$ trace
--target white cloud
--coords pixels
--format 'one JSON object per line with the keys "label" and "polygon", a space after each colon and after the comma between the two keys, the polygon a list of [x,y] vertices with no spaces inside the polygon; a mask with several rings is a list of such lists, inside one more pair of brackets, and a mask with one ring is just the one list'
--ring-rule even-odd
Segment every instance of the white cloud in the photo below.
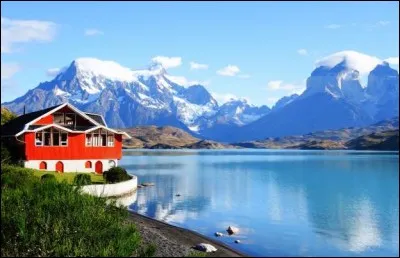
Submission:
{"label": "white cloud", "polygon": [[342,25],[336,24],[332,24],[325,26],[325,28],[330,29],[338,29],[342,27]]}
{"label": "white cloud", "polygon": [[206,64],[202,64],[194,62],[190,62],[190,68],[191,70],[195,70],[208,69],[208,65]]}
{"label": "white cloud", "polygon": [[249,74],[241,74],[239,75],[238,76],[238,77],[243,79],[247,79],[251,77]]}
{"label": "white cloud", "polygon": [[180,57],[171,57],[161,56],[157,56],[152,58],[152,62],[158,64],[162,65],[165,69],[177,67],[181,65],[182,63],[182,58]]}
{"label": "white cloud", "polygon": [[235,95],[231,93],[222,94],[214,92],[211,92],[212,97],[220,104],[223,104],[229,101],[230,100],[234,99],[238,99],[239,98]]}
{"label": "white cloud", "polygon": [[354,51],[350,50],[348,51],[344,51],[338,52],[328,56],[316,61],[316,66],[324,66],[333,67],[346,59],[349,67],[359,71],[361,75],[367,74],[372,70],[379,64],[383,62],[379,58]]}
{"label": "white cloud", "polygon": [[2,63],[1,66],[1,80],[8,80],[12,78],[19,70],[20,72],[21,67],[16,63]]}
{"label": "white cloud", "polygon": [[376,25],[379,26],[386,26],[390,24],[390,21],[378,21]]}
{"label": "white cloud", "polygon": [[397,65],[398,67],[399,63],[399,57],[390,57],[384,60],[385,61],[392,65]]}
{"label": "white cloud", "polygon": [[55,36],[57,27],[55,23],[47,21],[31,20],[17,20],[1,17],[1,53],[12,53],[15,44],[24,43],[35,41],[40,42],[49,42],[53,40]]}
{"label": "white cloud", "polygon": [[229,65],[217,71],[217,74],[224,76],[235,76],[238,72],[239,74],[240,70],[239,67],[238,67],[234,65]]}
{"label": "white cloud", "polygon": [[54,77],[58,75],[61,72],[65,71],[67,68],[68,67],[64,67],[62,68],[51,68],[46,71],[46,75],[50,77]]}
{"label": "white cloud", "polygon": [[295,90],[304,88],[304,85],[300,85],[288,83],[284,83],[283,81],[279,80],[276,80],[268,82],[267,87],[269,89],[275,91],[280,90],[289,91],[293,91]]}
{"label": "white cloud", "polygon": [[298,51],[297,49],[297,53],[300,55],[304,55],[302,56],[308,55],[308,51],[305,49],[299,49]]}
{"label": "white cloud", "polygon": [[186,78],[182,76],[179,76],[165,75],[167,78],[169,80],[180,85],[184,86],[201,85],[206,86],[210,84],[210,82],[208,81],[191,81]]}
{"label": "white cloud", "polygon": [[102,35],[105,33],[101,31],[96,29],[86,29],[84,33],[86,37],[87,36],[91,36]]}

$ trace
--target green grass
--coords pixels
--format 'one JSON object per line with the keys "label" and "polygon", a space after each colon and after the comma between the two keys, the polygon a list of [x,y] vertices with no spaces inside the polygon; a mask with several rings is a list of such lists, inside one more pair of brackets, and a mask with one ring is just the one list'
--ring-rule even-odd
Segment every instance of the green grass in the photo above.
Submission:
{"label": "green grass", "polygon": [[195,250],[191,250],[189,254],[188,253],[187,257],[207,257],[207,253]]}
{"label": "green grass", "polygon": [[[53,174],[56,178],[58,182],[66,181],[67,183],[72,184],[75,176],[81,173],[74,173],[66,172],[62,173],[50,171],[46,171],[34,170],[33,171],[34,176],[40,177],[45,174]],[[89,174],[91,178],[92,184],[104,184],[105,182],[102,175],[100,175],[93,173],[89,173]]]}
{"label": "green grass", "polygon": [[1,243],[1,257],[10,256],[14,257],[29,256],[37,257],[50,256],[62,257],[69,256],[142,256],[146,257],[154,255],[154,246],[144,246],[139,233],[133,223],[128,220],[128,211],[109,203],[106,199],[79,193],[79,188],[75,188],[65,180],[61,182],[54,180],[40,180],[39,176],[45,172],[2,164],[1,171],[1,234],[0,239]]}

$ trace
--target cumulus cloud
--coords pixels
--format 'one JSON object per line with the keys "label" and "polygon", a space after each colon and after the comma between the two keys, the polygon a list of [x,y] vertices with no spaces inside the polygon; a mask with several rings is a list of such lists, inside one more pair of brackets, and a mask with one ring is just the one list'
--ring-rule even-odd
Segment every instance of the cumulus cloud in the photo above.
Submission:
{"label": "cumulus cloud", "polygon": [[101,31],[96,29],[86,29],[84,33],[86,37],[87,36],[91,36],[102,35],[105,33]]}
{"label": "cumulus cloud", "polygon": [[332,24],[325,26],[325,28],[330,29],[338,29],[342,27],[342,25],[336,24]]}
{"label": "cumulus cloud", "polygon": [[297,49],[297,53],[300,55],[304,55],[302,56],[308,55],[308,51],[305,49],[299,49],[298,51]]}
{"label": "cumulus cloud", "polygon": [[54,23],[49,21],[29,20],[20,20],[12,19],[1,17],[1,53],[12,53],[14,50],[15,44],[25,43],[34,41],[39,42],[49,42],[53,40],[55,36],[56,32],[57,25]]}
{"label": "cumulus cloud", "polygon": [[181,65],[182,63],[182,58],[180,57],[173,57],[159,56],[155,56],[157,57],[153,57],[152,60],[153,63],[162,65],[165,69],[177,67]]}
{"label": "cumulus cloud", "polygon": [[193,70],[200,70],[204,69],[202,70],[208,69],[208,65],[206,64],[202,64],[194,62],[190,62],[190,69]]}
{"label": "cumulus cloud", "polygon": [[19,70],[20,72],[21,67],[16,63],[2,63],[1,66],[1,80],[8,80],[12,78]]}
{"label": "cumulus cloud", "polygon": [[398,66],[399,64],[399,57],[390,57],[384,60],[385,61],[389,63],[389,64],[396,65]]}
{"label": "cumulus cloud", "polygon": [[372,70],[379,64],[383,62],[379,58],[354,51],[350,50],[348,51],[344,51],[338,52],[328,56],[316,61],[316,66],[324,66],[333,67],[346,59],[348,66],[351,68],[359,71],[361,75],[367,74]]}
{"label": "cumulus cloud", "polygon": [[234,65],[229,65],[217,71],[217,75],[218,74],[222,76],[233,76],[237,75],[240,71],[239,67]]}

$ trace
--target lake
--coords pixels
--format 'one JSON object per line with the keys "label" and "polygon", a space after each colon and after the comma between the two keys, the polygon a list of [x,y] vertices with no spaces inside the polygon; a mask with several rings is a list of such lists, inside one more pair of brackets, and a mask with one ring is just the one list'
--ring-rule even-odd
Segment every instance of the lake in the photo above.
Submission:
{"label": "lake", "polygon": [[[137,175],[139,183],[154,182],[155,186],[138,189],[134,202],[130,204],[128,208],[139,213],[171,224],[190,229],[222,242],[246,254],[254,256],[399,256],[399,156],[397,152],[343,151],[256,150],[124,150],[123,157],[119,164],[127,169],[129,173]],[[225,230],[231,224],[241,229],[238,235],[227,236]],[[225,234],[217,239],[213,234],[217,231]],[[233,242],[237,239],[241,240],[240,245]]]}

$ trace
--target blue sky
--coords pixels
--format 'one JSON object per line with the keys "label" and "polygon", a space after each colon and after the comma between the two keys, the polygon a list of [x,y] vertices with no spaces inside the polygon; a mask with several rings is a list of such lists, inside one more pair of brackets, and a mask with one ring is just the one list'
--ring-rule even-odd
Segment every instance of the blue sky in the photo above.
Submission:
{"label": "blue sky", "polygon": [[[131,69],[139,69],[147,67],[155,56],[180,57],[180,65],[167,69],[171,75],[183,76],[189,80],[202,82],[220,101],[232,95],[248,98],[251,103],[272,105],[280,97],[301,91],[305,85],[305,80],[315,67],[315,61],[340,51],[352,50],[382,59],[391,58],[398,64],[399,22],[398,2],[187,2],[111,2],[1,2],[2,14],[1,52],[2,70],[2,102],[13,100],[44,81],[53,79],[47,73],[49,69],[65,67],[78,57],[93,57],[104,60],[111,60]],[[191,69],[190,62],[207,65]]]}

